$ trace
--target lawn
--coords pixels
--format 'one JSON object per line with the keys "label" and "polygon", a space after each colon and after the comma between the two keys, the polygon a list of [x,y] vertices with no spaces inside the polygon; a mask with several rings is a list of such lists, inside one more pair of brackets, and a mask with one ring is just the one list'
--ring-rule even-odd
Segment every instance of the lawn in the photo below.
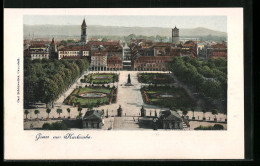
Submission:
{"label": "lawn", "polygon": [[174,83],[174,81],[172,77],[168,74],[164,73],[141,73],[139,74],[138,75],[138,80],[140,83],[157,84],[167,84]]}
{"label": "lawn", "polygon": [[93,73],[91,74],[85,75],[83,80],[82,78],[81,81],[82,82],[83,82],[95,84],[102,84],[113,83],[118,81],[118,74],[110,73]]}
{"label": "lawn", "polygon": [[102,86],[85,86],[87,87],[79,88],[75,89],[64,101],[64,103],[68,105],[79,106],[85,108],[92,107],[96,107],[102,105],[110,104],[111,103],[116,102],[117,89],[115,87],[111,87],[107,86],[108,87]]}
{"label": "lawn", "polygon": [[171,108],[174,108],[178,109],[182,107],[190,108],[195,106],[195,102],[191,99],[185,90],[186,89],[173,87],[167,86],[159,86],[161,87],[153,86],[146,86],[142,88],[141,89],[141,90],[144,102],[148,104],[154,105]]}

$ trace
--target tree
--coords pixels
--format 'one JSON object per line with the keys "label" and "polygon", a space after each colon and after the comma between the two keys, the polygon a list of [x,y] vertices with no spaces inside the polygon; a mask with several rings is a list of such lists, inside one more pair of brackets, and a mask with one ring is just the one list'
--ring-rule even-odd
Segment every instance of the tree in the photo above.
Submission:
{"label": "tree", "polygon": [[101,103],[101,101],[99,99],[97,102],[98,107]]}
{"label": "tree", "polygon": [[41,79],[40,84],[41,89],[40,92],[42,97],[41,101],[47,104],[50,102],[52,102],[52,106],[53,106],[53,102],[58,96],[59,92],[59,88],[56,83],[52,80],[48,78],[45,77]]}
{"label": "tree", "polygon": [[81,112],[82,111],[82,107],[78,107],[78,111]]}
{"label": "tree", "polygon": [[107,42],[109,40],[105,37],[103,37],[101,41],[103,42]]}
{"label": "tree", "polygon": [[216,115],[218,114],[218,110],[217,109],[213,109],[212,112],[213,115],[215,115],[215,122],[217,119]]}
{"label": "tree", "polygon": [[82,113],[80,111],[79,113],[79,117],[81,118],[82,117]]}
{"label": "tree", "polygon": [[195,120],[195,116],[194,115],[195,109],[192,107],[191,109],[193,113],[193,115],[192,119]]}
{"label": "tree", "polygon": [[225,121],[227,121],[227,111],[225,109],[224,113],[225,117]]}
{"label": "tree", "polygon": [[49,123],[44,123],[42,127],[43,130],[50,130],[51,126]]}
{"label": "tree", "polygon": [[203,120],[207,119],[205,117],[206,109],[202,109],[203,115]]}
{"label": "tree", "polygon": [[71,112],[70,108],[67,108],[67,112],[69,113],[69,118],[70,116],[70,110]]}
{"label": "tree", "polygon": [[62,114],[62,109],[58,109],[56,111],[59,115],[59,119],[60,117],[61,112]]}
{"label": "tree", "polygon": [[27,111],[26,109],[24,112],[26,116],[26,119],[28,119],[27,116],[29,113],[28,109]]}
{"label": "tree", "polygon": [[184,107],[179,108],[181,109],[183,116],[186,116],[188,113],[187,109]]}
{"label": "tree", "polygon": [[117,75],[113,74],[113,84],[116,80],[116,76]]}
{"label": "tree", "polygon": [[48,115],[48,119],[49,117],[49,115],[51,111],[52,110],[48,108],[47,110],[46,108],[46,112]]}
{"label": "tree", "polygon": [[36,116],[37,114],[37,120],[38,118],[39,110],[35,110],[34,112]]}
{"label": "tree", "polygon": [[82,107],[78,107],[79,115],[80,118],[82,115],[81,110],[82,112]]}

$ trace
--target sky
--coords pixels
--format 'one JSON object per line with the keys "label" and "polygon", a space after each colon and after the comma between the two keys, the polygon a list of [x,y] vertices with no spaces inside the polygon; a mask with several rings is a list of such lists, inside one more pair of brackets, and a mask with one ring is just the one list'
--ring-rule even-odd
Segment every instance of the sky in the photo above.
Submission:
{"label": "sky", "polygon": [[50,15],[52,16],[29,15],[31,16],[26,15],[28,16],[24,16],[24,21],[23,19],[24,24],[31,25],[53,24],[54,25],[80,25],[85,17],[86,21],[86,24],[89,25],[117,26],[132,27],[159,27],[172,28],[176,26],[181,29],[184,28],[193,28],[202,27],[223,32],[227,32],[227,16],[92,16],[62,16]]}

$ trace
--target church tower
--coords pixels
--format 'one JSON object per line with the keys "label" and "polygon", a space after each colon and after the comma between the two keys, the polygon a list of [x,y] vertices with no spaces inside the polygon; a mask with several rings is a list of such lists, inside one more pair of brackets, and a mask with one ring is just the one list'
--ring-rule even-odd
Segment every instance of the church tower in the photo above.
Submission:
{"label": "church tower", "polygon": [[81,26],[81,42],[82,44],[86,44],[87,42],[87,36],[86,31],[87,27],[86,24],[85,19],[84,19]]}
{"label": "church tower", "polygon": [[179,42],[179,30],[180,29],[176,28],[176,25],[174,29],[172,29],[172,44],[178,44]]}

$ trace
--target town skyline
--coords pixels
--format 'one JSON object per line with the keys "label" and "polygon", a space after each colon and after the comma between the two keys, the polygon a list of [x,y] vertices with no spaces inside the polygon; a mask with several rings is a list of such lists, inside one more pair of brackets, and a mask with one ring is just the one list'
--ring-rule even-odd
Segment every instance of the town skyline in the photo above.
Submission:
{"label": "town skyline", "polygon": [[108,26],[129,27],[144,27],[173,28],[177,25],[179,29],[188,29],[199,28],[201,27],[217,31],[227,32],[227,18],[224,16],[47,16],[24,16],[23,24],[26,25],[81,25],[78,23],[85,18],[87,24],[92,26],[96,25],[103,26]]}

